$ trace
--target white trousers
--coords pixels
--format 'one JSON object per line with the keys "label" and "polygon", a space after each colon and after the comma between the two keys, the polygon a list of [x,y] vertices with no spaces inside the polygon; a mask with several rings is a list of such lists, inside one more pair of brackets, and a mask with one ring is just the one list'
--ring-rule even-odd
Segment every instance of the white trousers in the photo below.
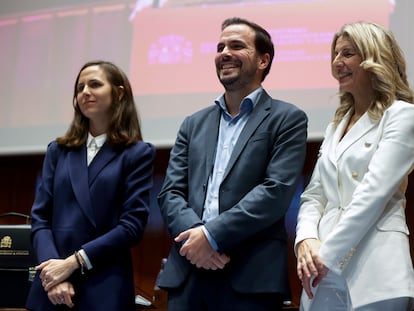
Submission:
{"label": "white trousers", "polygon": [[356,311],[410,311],[414,310],[413,308],[409,308],[409,304],[410,298],[408,297],[400,297],[402,298],[398,298],[387,300],[381,301],[357,308],[353,309]]}
{"label": "white trousers", "polygon": [[309,299],[303,290],[300,305],[300,311],[353,311],[348,289],[347,285],[345,281],[342,277],[328,273],[327,277],[324,277],[320,284],[313,291],[314,296],[313,299]]}
{"label": "white trousers", "polygon": [[410,298],[404,297],[381,301],[377,302],[357,308],[353,308],[347,285],[345,279],[340,276],[329,273],[321,282],[316,289],[313,290],[314,298],[310,300],[304,291],[302,294],[300,305],[300,311],[412,311],[413,309],[409,307]]}

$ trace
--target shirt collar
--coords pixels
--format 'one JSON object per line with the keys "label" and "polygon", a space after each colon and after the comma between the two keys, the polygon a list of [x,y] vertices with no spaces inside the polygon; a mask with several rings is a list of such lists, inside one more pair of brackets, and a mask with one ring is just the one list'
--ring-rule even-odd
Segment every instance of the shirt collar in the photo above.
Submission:
{"label": "shirt collar", "polygon": [[253,110],[257,103],[259,97],[262,93],[263,92],[263,88],[261,86],[255,90],[245,97],[243,99],[240,105],[240,113],[236,116],[233,118],[229,113],[226,106],[225,101],[224,94],[223,94],[217,98],[216,97],[215,103],[220,109],[223,113],[224,118],[228,121],[233,119],[235,122],[242,116],[246,114],[248,114]]}
{"label": "shirt collar", "polygon": [[102,146],[105,142],[107,138],[107,134],[106,133],[99,135],[95,137],[90,133],[88,133],[87,144],[88,148],[89,147],[92,141],[92,139],[95,139],[95,142],[98,148],[102,147]]}

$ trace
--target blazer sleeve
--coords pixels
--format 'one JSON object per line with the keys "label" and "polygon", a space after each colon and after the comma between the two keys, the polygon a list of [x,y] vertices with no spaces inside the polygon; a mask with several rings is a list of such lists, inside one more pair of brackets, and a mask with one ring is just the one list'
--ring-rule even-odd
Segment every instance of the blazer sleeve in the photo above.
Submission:
{"label": "blazer sleeve", "polygon": [[190,117],[186,117],[179,129],[175,143],[171,152],[170,158],[163,185],[158,197],[158,200],[164,220],[172,237],[175,237],[182,232],[186,230],[203,224],[201,219],[194,210],[194,206],[190,206],[188,201],[189,195],[190,183],[195,183],[195,180],[190,180],[189,174],[190,166],[189,161],[194,159],[189,159],[189,136],[194,126],[192,125]]}
{"label": "blazer sleeve", "polygon": [[327,202],[327,197],[322,183],[320,170],[321,162],[321,156],[325,151],[325,146],[328,140],[331,140],[335,129],[335,128],[331,122],[326,129],[323,140],[318,153],[318,158],[309,181],[300,197],[300,207],[298,211],[294,249],[296,255],[297,244],[303,240],[309,238],[313,238],[318,239],[318,224],[324,212]]}
{"label": "blazer sleeve", "polygon": [[58,252],[55,245],[51,227],[50,219],[52,218],[53,206],[53,187],[55,171],[60,152],[60,150],[56,142],[51,142],[48,146],[43,164],[42,175],[42,181],[39,188],[36,193],[34,202],[32,206],[31,213],[32,220],[31,223],[31,234],[32,244],[36,253],[38,261],[41,262],[53,258],[59,258]]}
{"label": "blazer sleeve", "polygon": [[318,223],[323,214],[326,204],[326,198],[321,184],[319,168],[319,161],[317,161],[309,183],[304,192],[302,193],[300,203],[300,208],[298,213],[296,229],[296,235],[294,247],[295,255],[297,248],[297,244],[303,240],[309,238],[313,238],[318,239]]}

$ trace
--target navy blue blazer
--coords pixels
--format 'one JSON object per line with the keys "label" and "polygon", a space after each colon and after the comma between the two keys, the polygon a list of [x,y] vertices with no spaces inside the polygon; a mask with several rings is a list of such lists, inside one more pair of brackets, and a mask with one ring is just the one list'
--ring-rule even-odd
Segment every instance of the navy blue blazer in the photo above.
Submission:
{"label": "navy blue blazer", "polygon": [[[87,168],[86,145],[79,148],[67,148],[60,146],[55,142],[49,144],[43,165],[42,182],[32,207],[32,241],[39,263],[52,258],[65,258],[83,247],[94,267],[83,276],[77,271],[69,278],[75,288],[75,310],[135,310],[134,299],[135,295],[132,264],[130,248],[140,240],[143,234],[149,212],[150,190],[152,186],[152,173],[155,150],[153,146],[142,141],[125,148],[112,148],[109,143],[105,143]],[[37,274],[27,299],[27,309],[44,311],[55,310],[42,286]]]}
{"label": "navy blue blazer", "polygon": [[[249,118],[237,141],[225,172],[219,193],[219,216],[204,225],[218,244],[219,251],[227,254],[232,258],[226,268],[231,276],[232,285],[235,290],[242,293],[265,292],[274,292],[289,295],[287,256],[287,236],[284,223],[284,215],[288,209],[302,171],[306,151],[307,129],[307,118],[304,112],[293,105],[279,100],[272,99],[267,93],[263,92]],[[164,184],[158,198],[161,211],[171,236],[175,237],[183,231],[203,224],[201,220],[209,176],[213,169],[220,118],[220,109],[215,105],[198,112],[185,119],[180,128],[175,145],[172,150]],[[158,285],[163,288],[176,288],[184,282],[191,268],[191,264],[186,258],[179,255],[179,245],[174,243]]]}

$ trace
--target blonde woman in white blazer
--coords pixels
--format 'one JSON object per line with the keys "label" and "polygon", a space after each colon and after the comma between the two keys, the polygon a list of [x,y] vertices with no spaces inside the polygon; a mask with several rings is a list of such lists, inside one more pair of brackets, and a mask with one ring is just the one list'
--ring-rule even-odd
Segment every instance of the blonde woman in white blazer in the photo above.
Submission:
{"label": "blonde woman in white blazer", "polygon": [[323,311],[342,310],[373,311],[414,310],[410,307],[414,294],[414,273],[410,253],[408,231],[405,216],[407,177],[414,165],[414,116],[413,93],[408,85],[403,54],[391,32],[378,24],[363,22],[346,24],[334,37],[332,45],[332,75],[339,81],[340,103],[333,121],[327,128],[318,159],[310,182],[302,195],[296,231],[295,251],[297,256],[297,272],[304,288],[301,299],[301,310]]}

